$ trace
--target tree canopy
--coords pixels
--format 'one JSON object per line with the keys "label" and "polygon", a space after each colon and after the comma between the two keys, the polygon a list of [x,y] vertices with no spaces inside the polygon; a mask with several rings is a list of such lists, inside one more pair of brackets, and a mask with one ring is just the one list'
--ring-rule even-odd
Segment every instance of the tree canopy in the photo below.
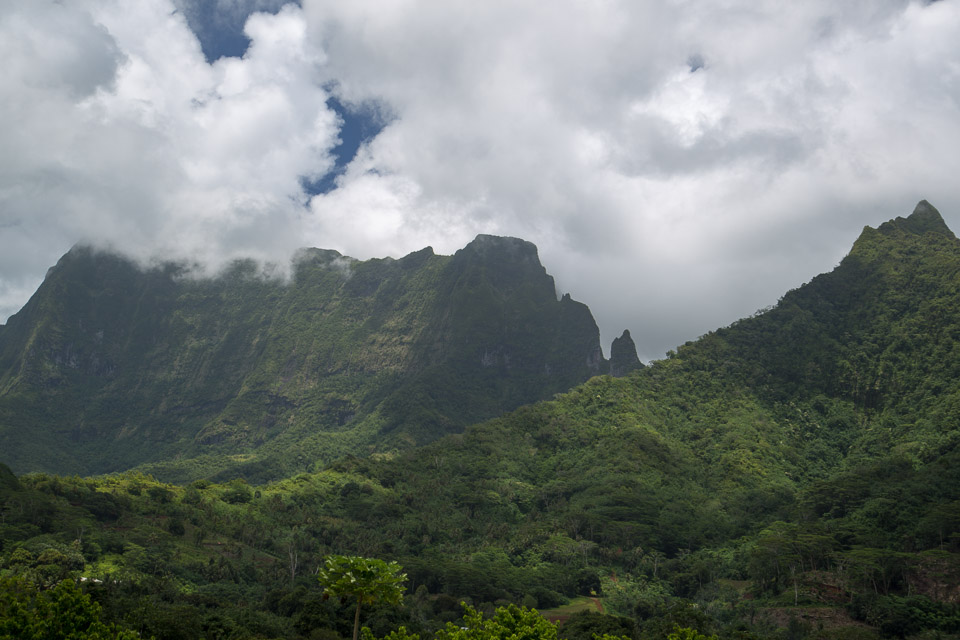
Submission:
{"label": "tree canopy", "polygon": [[330,555],[318,572],[318,580],[324,587],[324,595],[357,600],[355,616],[353,638],[357,640],[359,629],[359,619],[361,607],[364,603],[371,604],[378,601],[388,604],[401,604],[405,588],[402,583],[406,580],[406,574],[402,573],[400,565],[395,562],[386,562],[380,559],[357,556]]}

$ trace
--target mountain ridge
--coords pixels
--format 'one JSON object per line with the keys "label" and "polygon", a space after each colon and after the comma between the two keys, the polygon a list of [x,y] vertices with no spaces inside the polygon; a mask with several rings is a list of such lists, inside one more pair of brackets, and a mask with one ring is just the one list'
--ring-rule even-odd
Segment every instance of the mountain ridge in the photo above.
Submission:
{"label": "mountain ridge", "polygon": [[[599,345],[599,332],[588,307],[565,296],[558,300],[553,279],[541,264],[534,244],[522,240],[482,235],[451,256],[438,256],[429,247],[398,259],[355,260],[332,250],[304,249],[297,254],[289,283],[263,277],[253,261],[237,261],[214,279],[194,278],[185,265],[162,264],[143,271],[123,258],[82,247],[73,248],[52,269],[36,294],[9,322],[0,340],[0,435],[13,453],[27,449],[26,458],[51,461],[62,472],[106,472],[178,457],[204,459],[193,471],[181,463],[173,473],[185,479],[208,468],[213,453],[222,468],[264,479],[290,466],[285,457],[292,450],[300,468],[347,454],[401,449],[566,389],[609,368]],[[88,456],[87,466],[69,463],[73,452]],[[255,459],[271,445],[268,464]],[[226,463],[225,455],[241,455],[242,463]],[[22,434],[34,430],[36,443],[25,442]],[[69,454],[60,442],[63,437],[73,443]],[[34,425],[53,426],[46,434]],[[153,468],[162,477],[171,471]],[[14,469],[26,470],[13,458]]]}

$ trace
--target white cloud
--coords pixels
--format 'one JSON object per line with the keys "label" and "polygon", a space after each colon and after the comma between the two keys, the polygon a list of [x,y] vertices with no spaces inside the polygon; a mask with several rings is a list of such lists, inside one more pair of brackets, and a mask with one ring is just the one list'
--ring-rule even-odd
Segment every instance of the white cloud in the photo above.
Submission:
{"label": "white cloud", "polygon": [[0,159],[0,225],[4,236],[0,260],[0,298],[7,304],[76,241],[90,241],[113,246],[142,259],[154,256],[200,259],[213,266],[237,254],[277,260],[303,243],[299,223],[305,199],[299,177],[323,173],[331,166],[329,151],[337,142],[338,120],[325,104],[328,96],[318,82],[324,59],[322,51],[309,41],[299,9],[291,5],[276,15],[254,14],[245,27],[253,43],[244,59],[224,58],[212,65],[205,63],[198,41],[171,4],[157,0],[133,3],[100,1],[68,3],[38,2],[7,8],[0,13],[0,53],[11,72],[0,86],[0,144],[6,151]]}
{"label": "white cloud", "polygon": [[[960,139],[960,6],[952,0],[928,4],[898,0],[785,3],[770,0],[427,3],[415,0],[306,0],[275,15],[253,14],[245,28],[254,44],[243,59],[223,58],[208,66],[183,17],[199,10],[195,1],[123,3],[91,0],[66,7],[49,1],[0,10],[0,53],[11,70],[0,83],[0,143],[13,151],[0,159],[0,301],[15,299],[70,243],[97,236],[143,256],[156,251],[220,260],[239,253],[278,258],[296,244],[333,248],[360,258],[401,254],[429,245],[451,253],[479,232],[515,235],[534,241],[562,289],[590,304],[608,342],[626,326],[647,358],[776,301],[783,292],[834,266],[863,227],[907,212],[926,197],[960,230],[960,200],[954,187]],[[332,192],[306,201],[298,177],[327,169],[339,125],[325,104],[328,81],[344,103],[378,103],[391,114],[389,126],[364,146]],[[278,9],[274,0],[218,0],[222,19],[236,21],[253,8]]]}
{"label": "white cloud", "polygon": [[[863,226],[909,212],[918,199],[928,197],[949,216],[960,203],[949,178],[960,166],[955,150],[960,139],[958,97],[958,3],[860,2],[668,2],[442,3],[335,3],[306,0],[303,6],[314,36],[325,45],[330,75],[338,79],[346,100],[384,99],[397,117],[342,179],[340,191],[313,199],[312,207],[321,221],[348,201],[351,215],[372,221],[351,232],[351,246],[380,247],[378,216],[391,195],[403,201],[390,210],[391,243],[397,253],[429,243],[451,252],[476,230],[515,234],[534,241],[560,285],[591,305],[608,341],[625,326],[631,329],[645,357],[655,357],[672,346],[776,301],[778,295],[836,264]],[[691,58],[704,65],[691,74]]]}

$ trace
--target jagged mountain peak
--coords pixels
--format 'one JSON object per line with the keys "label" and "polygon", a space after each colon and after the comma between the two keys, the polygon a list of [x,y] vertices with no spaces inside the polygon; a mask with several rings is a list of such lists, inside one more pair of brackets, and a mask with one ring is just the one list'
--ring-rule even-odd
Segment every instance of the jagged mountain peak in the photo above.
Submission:
{"label": "jagged mountain peak", "polygon": [[[815,391],[844,398],[870,410],[904,403],[904,379],[924,379],[920,370],[931,362],[953,361],[949,349],[940,353],[939,336],[955,335],[958,318],[954,301],[960,264],[960,243],[943,222],[937,210],[922,201],[912,216],[890,220],[876,228],[866,227],[849,253],[836,268],[785,294],[776,307],[716,332],[722,340],[734,345],[752,369],[746,376],[760,388]],[[697,343],[700,355],[717,346],[709,340]],[[937,340],[926,342],[926,336],[938,336]],[[912,402],[922,402],[922,394]]]}
{"label": "jagged mountain peak", "polygon": [[342,255],[339,251],[328,249],[324,249],[313,247],[306,247],[298,250],[295,254],[293,258],[294,263],[310,261],[322,263],[337,259],[342,259],[353,260],[353,259]]}
{"label": "jagged mountain peak", "polygon": [[490,253],[515,257],[533,257],[539,261],[537,246],[531,242],[519,238],[508,236],[499,236],[487,234],[478,234],[475,239],[466,245],[461,251],[474,252],[482,255]]}
{"label": "jagged mountain peak", "polygon": [[899,231],[919,235],[930,232],[942,234],[951,237],[956,237],[946,224],[938,210],[926,200],[921,200],[908,217],[898,217],[881,225],[878,229],[881,233],[889,234]]}
{"label": "jagged mountain peak", "polygon": [[926,245],[952,241],[956,243],[956,237],[946,224],[938,210],[925,200],[921,200],[914,209],[912,214],[906,217],[897,217],[874,228],[867,225],[855,242],[847,259],[865,259],[870,260],[887,255],[898,255],[906,246],[915,244]]}
{"label": "jagged mountain peak", "polygon": [[610,374],[616,377],[621,377],[632,371],[644,367],[637,355],[636,345],[631,336],[629,330],[625,329],[620,337],[614,339],[611,346],[610,369]]}
{"label": "jagged mountain peak", "polygon": [[480,269],[495,287],[504,291],[515,291],[517,287],[522,286],[539,299],[556,298],[555,282],[540,262],[537,247],[531,242],[513,237],[481,234],[453,255],[452,262],[465,273]]}

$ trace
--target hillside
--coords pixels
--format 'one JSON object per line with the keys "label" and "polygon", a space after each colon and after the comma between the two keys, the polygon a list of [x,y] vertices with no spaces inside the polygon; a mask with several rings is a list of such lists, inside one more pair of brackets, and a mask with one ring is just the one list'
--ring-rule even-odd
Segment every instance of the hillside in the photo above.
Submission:
{"label": "hillside", "polygon": [[399,259],[352,260],[333,251],[307,249],[298,256],[290,283],[264,276],[252,262],[239,262],[215,279],[193,277],[185,265],[164,264],[144,271],[123,258],[78,246],[62,258],[26,306],[9,320],[0,336],[0,448],[3,460],[17,471],[95,474],[145,465],[159,477],[183,481],[199,477],[242,475],[255,482],[282,477],[346,455],[402,450],[567,389],[609,368],[600,350],[598,329],[587,307],[565,296],[558,301],[553,280],[540,264],[534,245],[517,239],[480,236],[453,256],[437,256],[428,248]]}
{"label": "hillside", "polygon": [[662,640],[677,625],[731,640],[770,638],[957,638],[960,631],[960,436],[952,407],[960,390],[954,354],[960,346],[960,243],[925,201],[911,215],[865,230],[837,268],[784,295],[775,307],[681,346],[666,359],[622,377],[598,376],[551,400],[530,405],[391,457],[345,457],[323,469],[254,487],[241,480],[173,486],[136,473],[93,479],[0,475],[2,504],[0,571],[41,581],[82,571],[104,581],[89,587],[114,622],[159,637],[199,638],[221,629],[223,637],[344,637],[353,617],[348,605],[322,598],[312,572],[328,553],[352,553],[400,561],[409,578],[406,605],[374,608],[365,619],[379,637],[402,624],[424,635],[459,617],[458,599],[466,599],[487,611],[508,601],[551,609],[573,597],[596,595],[609,617],[571,616],[568,637],[587,640],[603,628],[637,638]]}

